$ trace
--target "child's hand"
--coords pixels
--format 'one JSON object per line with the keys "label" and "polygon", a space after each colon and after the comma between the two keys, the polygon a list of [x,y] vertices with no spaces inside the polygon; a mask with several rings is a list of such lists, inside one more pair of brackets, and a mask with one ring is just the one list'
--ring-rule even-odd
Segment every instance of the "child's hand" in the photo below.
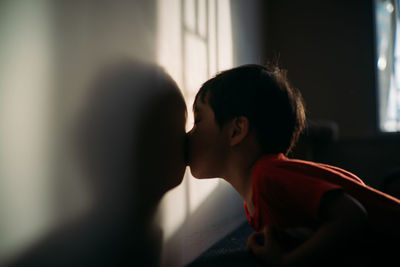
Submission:
{"label": "child's hand", "polygon": [[247,247],[247,251],[252,252],[255,256],[263,261],[268,264],[279,265],[284,263],[284,255],[285,257],[283,246],[280,244],[276,230],[276,229],[266,226],[262,232],[255,232],[250,235],[248,239]]}

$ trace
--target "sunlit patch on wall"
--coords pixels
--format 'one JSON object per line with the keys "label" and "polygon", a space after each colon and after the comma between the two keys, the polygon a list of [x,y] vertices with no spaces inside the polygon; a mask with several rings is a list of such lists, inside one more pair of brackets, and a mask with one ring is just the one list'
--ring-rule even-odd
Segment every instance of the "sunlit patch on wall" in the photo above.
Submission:
{"label": "sunlit patch on wall", "polygon": [[[232,44],[232,37],[230,4],[229,0],[158,0],[158,63],[163,66],[170,75],[176,80],[184,95],[188,109],[187,131],[192,127],[194,119],[191,111],[194,98],[197,91],[204,82],[213,76],[219,71],[232,67],[233,63]],[[179,227],[190,214],[194,212],[207,197],[217,186],[219,180],[195,180],[187,169],[184,180],[180,186],[167,193],[161,204],[162,222],[164,230],[164,238],[168,239]]]}

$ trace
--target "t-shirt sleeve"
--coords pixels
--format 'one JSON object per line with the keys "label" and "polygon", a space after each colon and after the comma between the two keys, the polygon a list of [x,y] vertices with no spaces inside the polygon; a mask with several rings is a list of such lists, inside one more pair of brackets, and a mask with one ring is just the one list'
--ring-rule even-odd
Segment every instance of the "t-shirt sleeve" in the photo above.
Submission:
{"label": "t-shirt sleeve", "polygon": [[276,223],[283,226],[293,224],[306,222],[310,220],[316,220],[318,217],[318,213],[321,200],[324,194],[330,191],[342,189],[341,187],[323,180],[323,179],[283,168],[268,169],[267,173],[263,174],[263,179],[259,179],[259,194],[270,207],[272,214],[270,216],[274,217]]}

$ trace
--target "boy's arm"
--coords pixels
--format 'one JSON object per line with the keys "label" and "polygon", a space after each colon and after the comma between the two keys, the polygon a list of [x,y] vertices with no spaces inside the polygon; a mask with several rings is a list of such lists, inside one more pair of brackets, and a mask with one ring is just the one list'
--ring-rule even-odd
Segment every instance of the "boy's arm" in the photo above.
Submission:
{"label": "boy's arm", "polygon": [[295,249],[286,253],[281,249],[273,229],[264,228],[264,235],[265,241],[262,245],[257,242],[257,234],[250,236],[248,243],[248,249],[252,251],[255,255],[267,263],[290,264],[299,264],[322,259],[332,250],[349,241],[352,237],[356,237],[364,227],[366,223],[366,212],[362,205],[356,200],[350,196],[340,191],[333,191],[326,194],[323,198],[321,203],[319,215],[322,221],[320,226],[308,240]]}

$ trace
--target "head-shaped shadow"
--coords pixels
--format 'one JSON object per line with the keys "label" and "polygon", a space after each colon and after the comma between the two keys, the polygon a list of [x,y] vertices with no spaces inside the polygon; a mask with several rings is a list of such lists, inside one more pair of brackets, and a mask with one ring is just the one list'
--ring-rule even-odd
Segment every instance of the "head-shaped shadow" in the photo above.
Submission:
{"label": "head-shaped shadow", "polygon": [[143,198],[147,201],[158,201],[164,193],[181,182],[185,170],[184,151],[186,112],[186,107],[183,97],[176,84],[161,68],[154,65],[135,61],[124,60],[120,62],[107,66],[99,72],[86,98],[86,102],[79,117],[75,134],[78,153],[92,185],[99,202],[109,199],[116,201],[131,201],[133,197],[136,203],[141,203]]}
{"label": "head-shaped shadow", "polygon": [[88,212],[83,216],[58,228],[29,250],[14,261],[10,266],[152,266],[158,264],[161,240],[152,227],[152,218],[158,203],[164,193],[182,181],[185,169],[184,151],[185,139],[186,105],[177,85],[161,68],[154,65],[130,60],[123,60],[104,67],[95,78],[86,96],[83,107],[73,127],[73,135],[74,151],[83,170],[93,196],[93,204]]}

